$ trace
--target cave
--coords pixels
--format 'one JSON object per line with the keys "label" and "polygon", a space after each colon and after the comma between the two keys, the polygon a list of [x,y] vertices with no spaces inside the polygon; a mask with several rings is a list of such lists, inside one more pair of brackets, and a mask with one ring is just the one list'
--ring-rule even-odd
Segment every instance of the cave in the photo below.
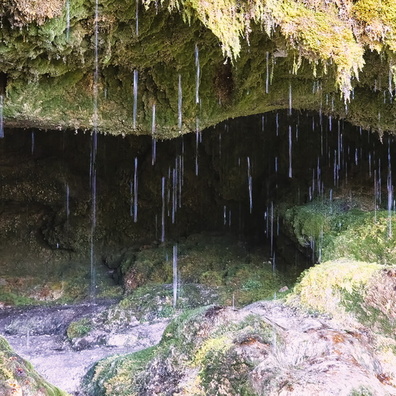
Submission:
{"label": "cave", "polygon": [[[46,348],[69,355],[56,363],[71,370],[60,377],[52,367],[46,379],[73,394],[86,396],[135,395],[259,395],[264,394],[393,395],[395,385],[395,280],[396,206],[394,194],[395,155],[396,17],[394,0],[374,6],[372,0],[314,1],[164,1],[60,0],[42,1],[4,0],[0,6],[0,334],[0,386],[0,391],[7,395],[38,391],[43,395],[67,393],[42,380],[24,360],[25,356],[43,371],[54,356],[40,354]],[[86,355],[75,378],[69,362]],[[5,339],[24,357],[16,356]],[[43,340],[50,335],[50,347]]]}

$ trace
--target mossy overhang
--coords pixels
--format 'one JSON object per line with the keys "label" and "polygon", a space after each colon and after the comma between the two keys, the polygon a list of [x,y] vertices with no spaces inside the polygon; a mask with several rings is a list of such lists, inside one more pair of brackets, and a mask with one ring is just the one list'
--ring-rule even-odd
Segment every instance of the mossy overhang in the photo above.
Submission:
{"label": "mossy overhang", "polygon": [[[126,0],[4,0],[0,5],[1,24],[0,67],[4,105],[5,126],[37,127],[47,129],[97,129],[101,132],[115,134],[155,134],[160,138],[167,138],[213,125],[225,119],[285,108],[314,110],[344,118],[357,125],[381,132],[394,130],[396,116],[394,101],[396,61],[396,0],[381,1],[365,0],[302,1],[292,0],[271,1],[201,0],[134,1]],[[98,72],[95,78],[96,63]]]}

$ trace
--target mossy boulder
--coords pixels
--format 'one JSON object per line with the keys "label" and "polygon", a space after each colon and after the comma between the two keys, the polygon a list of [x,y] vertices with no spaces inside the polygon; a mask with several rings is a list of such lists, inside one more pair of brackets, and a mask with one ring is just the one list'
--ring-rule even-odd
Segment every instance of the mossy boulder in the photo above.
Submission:
{"label": "mossy boulder", "polygon": [[[259,302],[239,310],[218,306],[206,307],[187,312],[172,321],[165,331],[160,344],[154,347],[131,355],[110,357],[99,362],[89,370],[83,382],[84,391],[90,396],[131,395],[147,396],[152,394],[173,395],[239,395],[249,396],[286,394],[290,395],[309,394],[337,395],[342,394],[373,394],[392,395],[394,367],[387,366],[383,357],[368,343],[369,335],[336,326],[325,318],[315,318],[305,314],[301,314],[279,303]],[[396,357],[390,352],[387,359]]]}
{"label": "mossy boulder", "polygon": [[344,321],[354,320],[359,322],[380,334],[394,338],[396,327],[396,315],[394,308],[396,301],[396,296],[394,291],[396,287],[395,266],[385,266],[375,263],[360,262],[343,259],[318,264],[304,272],[294,288],[293,292],[286,297],[289,303],[317,312],[325,313]]}
{"label": "mossy boulder", "polygon": [[34,369],[30,363],[15,353],[4,338],[0,336],[0,393],[5,396],[68,396],[69,394],[46,382]]}
{"label": "mossy boulder", "polygon": [[307,204],[290,208],[284,211],[284,218],[286,227],[297,241],[301,247],[312,250],[314,255],[314,261],[324,261],[333,260],[344,257],[353,260],[372,262],[377,262],[381,264],[396,264],[396,252],[394,248],[396,241],[396,233],[392,231],[396,228],[396,218],[393,211],[371,208],[364,208],[360,199],[348,200],[344,198],[333,200],[319,198]]}

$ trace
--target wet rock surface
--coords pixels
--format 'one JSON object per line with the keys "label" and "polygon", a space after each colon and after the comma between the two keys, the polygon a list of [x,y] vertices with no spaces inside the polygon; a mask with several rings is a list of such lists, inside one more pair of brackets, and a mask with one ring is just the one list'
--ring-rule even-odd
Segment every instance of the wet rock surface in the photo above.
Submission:
{"label": "wet rock surface", "polygon": [[[396,395],[394,341],[392,335],[377,333],[348,314],[310,314],[296,306],[285,305],[283,301],[259,301],[241,308],[221,305],[200,306],[194,309],[169,310],[169,297],[153,287],[150,304],[137,294],[142,306],[129,297],[121,301],[101,300],[91,303],[63,306],[19,308],[5,308],[0,311],[0,331],[18,354],[29,360],[46,380],[73,395],[99,396],[104,395],[208,395],[329,395]],[[330,300],[338,301],[336,289],[332,292],[325,290]],[[140,296],[150,295],[147,287]],[[164,290],[172,287],[164,285]],[[203,296],[208,296],[203,289]]]}
{"label": "wet rock surface", "polygon": [[0,334],[4,336],[17,353],[32,363],[36,370],[49,382],[74,395],[80,395],[80,380],[92,364],[99,360],[112,355],[129,353],[149,347],[155,344],[160,340],[162,333],[168,322],[168,319],[160,319],[150,322],[142,323],[132,318],[121,327],[113,326],[112,331],[104,331],[99,325],[90,336],[69,340],[66,333],[68,326],[72,323],[88,317],[99,315],[112,305],[115,301],[99,301],[95,303],[53,307],[42,307],[19,309],[4,309],[0,311]]}
{"label": "wet rock surface", "polygon": [[[173,321],[166,329],[159,345],[145,356],[140,353],[117,358],[104,359],[90,370],[84,381],[84,388],[88,395],[152,395],[156,394],[211,395],[350,395],[395,395],[394,369],[378,351],[374,334],[357,322],[348,325],[335,321],[324,315],[311,315],[286,306],[276,301],[256,302],[239,310],[228,307],[213,306],[199,309],[181,316]],[[128,378],[122,373],[129,373]]]}

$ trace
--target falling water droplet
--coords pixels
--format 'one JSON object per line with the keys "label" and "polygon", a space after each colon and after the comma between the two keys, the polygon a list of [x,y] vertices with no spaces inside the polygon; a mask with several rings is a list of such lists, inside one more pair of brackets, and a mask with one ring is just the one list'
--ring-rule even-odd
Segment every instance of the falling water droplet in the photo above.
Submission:
{"label": "falling water droplet", "polygon": [[32,156],[34,154],[35,144],[35,134],[33,130],[31,133],[31,152]]}
{"label": "falling water droplet", "polygon": [[177,185],[178,187],[177,178],[177,169],[174,168],[172,171],[172,217],[171,215],[172,220],[172,224],[176,223],[175,222],[175,217],[177,209]]}
{"label": "falling water droplet", "polygon": [[196,90],[195,94],[196,98],[196,104],[199,104],[200,102],[199,92],[200,80],[201,76],[200,75],[201,71],[200,71],[199,52],[198,46],[199,45],[195,44],[195,57],[196,75]]}
{"label": "falling water droplet", "polygon": [[178,198],[178,205],[180,209],[182,206],[182,196],[183,176],[183,160],[182,155],[178,155],[177,158],[177,170]]}
{"label": "falling water droplet", "polygon": [[380,206],[382,203],[382,184],[381,167],[381,159],[379,159],[378,162],[378,180],[377,178],[378,183],[378,187],[377,191],[378,193],[378,202]]}
{"label": "falling water droplet", "polygon": [[197,177],[199,173],[199,151],[200,133],[199,124],[199,120],[197,117],[196,122],[196,141],[195,160],[195,173]]}
{"label": "falling water droplet", "polygon": [[68,184],[66,182],[66,218],[69,219],[70,213],[70,189]]}
{"label": "falling water droplet", "polygon": [[0,98],[0,138],[4,138],[4,118],[3,111],[4,101],[4,97],[1,93]]}
{"label": "falling water droplet", "polygon": [[97,192],[96,179],[96,163],[97,143],[97,139],[98,135],[96,130],[92,133],[91,154],[91,162],[90,166],[91,178],[90,185],[91,183],[91,222],[90,245],[90,286],[90,296],[95,302],[96,296],[96,275],[95,252],[95,246],[94,242],[95,238],[96,220]]}
{"label": "falling water droplet", "polygon": [[372,171],[372,160],[371,151],[368,155],[368,164],[369,170],[368,168],[369,176],[371,179]]}
{"label": "falling water droplet", "polygon": [[165,240],[165,207],[166,203],[165,194],[165,177],[162,177],[161,182],[161,195],[162,201],[161,220],[161,242],[164,242]]}
{"label": "falling water droplet", "polygon": [[133,202],[134,203],[133,218],[135,223],[137,222],[138,214],[138,167],[138,159],[139,158],[135,157],[134,164],[134,172],[133,193],[134,197]]}
{"label": "falling water droplet", "polygon": [[266,74],[265,89],[265,93],[268,94],[269,92],[269,53],[267,50],[266,55]]}
{"label": "falling water droplet", "polygon": [[182,130],[182,99],[183,101],[182,94],[182,83],[181,74],[179,74],[178,81],[178,124],[179,132],[183,131]]}
{"label": "falling water droplet", "polygon": [[292,85],[290,80],[289,85],[289,115],[292,115]]}
{"label": "falling water droplet", "polygon": [[93,111],[93,130],[91,142],[90,165],[91,204],[91,223],[90,246],[90,297],[94,302],[96,299],[96,275],[95,252],[95,245],[94,245],[96,225],[96,207],[97,191],[96,180],[97,182],[96,173],[96,162],[98,138],[98,93],[99,71],[99,47],[98,49],[99,35],[98,23],[99,19],[99,0],[95,0],[95,39],[94,62],[94,73],[93,96],[93,102],[94,106]]}
{"label": "falling water droplet", "polygon": [[271,201],[270,214],[269,213],[270,229],[270,252],[272,258],[274,254],[274,205],[273,201]]}
{"label": "falling water droplet", "polygon": [[288,177],[291,178],[292,178],[292,129],[290,125],[289,126],[289,168]]}
{"label": "falling water droplet", "polygon": [[136,129],[137,115],[137,109],[138,89],[138,70],[135,69],[133,72],[133,129]]}
{"label": "falling water droplet", "polygon": [[388,174],[387,181],[388,203],[388,238],[392,238],[392,213],[393,195],[392,174],[391,167],[391,163],[390,142],[390,137],[388,140]]}
{"label": "falling water droplet", "polygon": [[172,262],[173,272],[173,307],[176,308],[178,295],[178,266],[177,249],[177,245],[173,245],[173,258]]}
{"label": "falling water droplet", "polygon": [[374,221],[376,224],[377,220],[377,195],[378,197],[377,188],[377,173],[375,168],[374,173]]}
{"label": "falling water droplet", "polygon": [[152,137],[152,165],[154,165],[156,161],[156,155],[157,141],[155,136],[156,130],[156,107],[155,102],[152,107],[152,127],[151,131]]}
{"label": "falling water droplet", "polygon": [[251,164],[250,157],[247,157],[247,169],[248,183],[249,201],[249,210],[251,215],[252,213],[252,208],[253,204],[252,199],[253,201],[252,194],[252,183],[251,168]]}

